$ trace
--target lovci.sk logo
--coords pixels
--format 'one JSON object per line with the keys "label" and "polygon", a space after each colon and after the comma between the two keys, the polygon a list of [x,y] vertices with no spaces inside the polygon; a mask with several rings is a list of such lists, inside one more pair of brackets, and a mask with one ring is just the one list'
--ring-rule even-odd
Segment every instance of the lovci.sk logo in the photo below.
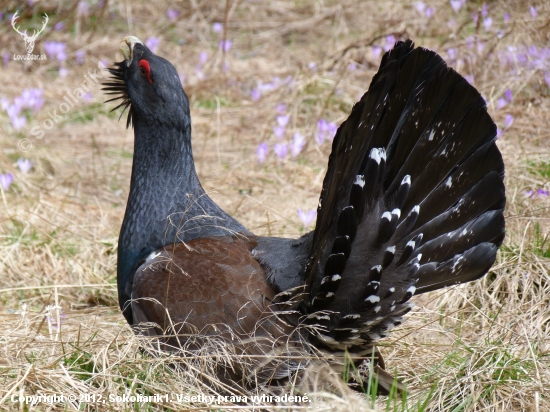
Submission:
{"label": "lovci.sk logo", "polygon": [[18,16],[18,11],[16,11],[11,20],[12,26],[17,33],[21,35],[21,36],[25,42],[25,46],[27,51],[27,55],[18,55],[14,54],[13,59],[16,60],[46,60],[46,55],[44,54],[40,55],[32,54],[35,45],[35,41],[45,28],[47,24],[49,19],[45,13],[43,27],[39,30],[35,30],[32,36],[27,35],[27,29],[22,33],[19,29],[15,24],[15,22]]}

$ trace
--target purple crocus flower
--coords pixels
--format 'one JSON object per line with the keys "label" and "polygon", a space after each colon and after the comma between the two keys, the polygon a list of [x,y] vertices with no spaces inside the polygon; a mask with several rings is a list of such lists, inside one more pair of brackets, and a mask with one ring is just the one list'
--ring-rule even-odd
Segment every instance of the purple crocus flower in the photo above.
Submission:
{"label": "purple crocus flower", "polygon": [[85,63],[85,51],[83,50],[79,50],[75,52],[75,59],[77,64],[81,65]]}
{"label": "purple crocus flower", "polygon": [[374,45],[371,50],[372,50],[372,55],[374,60],[378,60],[382,52],[382,48],[380,46]]}
{"label": "purple crocus flower", "polygon": [[538,9],[532,6],[530,6],[530,13],[532,18],[536,18],[538,15]]}
{"label": "purple crocus flower", "polygon": [[205,64],[208,60],[208,53],[205,51],[201,51],[199,55],[199,61],[200,65],[201,65]]}
{"label": "purple crocus flower", "polygon": [[90,103],[93,99],[92,93],[90,92],[88,92],[83,95],[82,96],[82,100],[86,103]]}
{"label": "purple crocus flower", "polygon": [[482,17],[485,18],[488,16],[488,7],[486,3],[485,2],[482,6],[481,13]]}
{"label": "purple crocus flower", "polygon": [[[50,312],[48,312],[46,319],[49,325],[52,329],[53,330],[58,330],[60,326],[60,325],[57,324],[57,316]],[[66,315],[63,311],[61,307],[57,306],[59,307],[50,307],[51,309],[49,310],[59,310],[61,311],[59,315],[60,324],[63,325],[67,316]]]}
{"label": "purple crocus flower", "polygon": [[478,54],[481,54],[483,52],[485,45],[485,43],[483,42],[478,42],[477,45],[476,44]]}
{"label": "purple crocus flower", "polygon": [[496,105],[496,109],[499,110],[500,110],[506,106],[507,105],[507,101],[503,98],[502,97],[498,99],[497,100]]}
{"label": "purple crocus flower", "polygon": [[337,124],[329,122],[324,119],[320,119],[317,124],[317,130],[315,134],[315,140],[320,146],[324,141],[326,139],[332,140],[336,134],[337,128]]}
{"label": "purple crocus flower", "polygon": [[284,135],[285,130],[285,126],[278,125],[273,127],[273,131],[276,137],[280,140]]}
{"label": "purple crocus flower", "polygon": [[549,191],[545,189],[538,189],[536,193],[538,197],[548,197],[549,195]]}
{"label": "purple crocus flower", "polygon": [[32,166],[32,162],[28,159],[19,158],[17,162],[18,166],[22,173],[24,173],[24,174],[28,173]]}
{"label": "purple crocus flower", "polygon": [[62,61],[66,60],[66,44],[61,42],[51,41],[45,41],[44,46],[46,53],[50,58],[54,58],[58,60],[58,61]]}
{"label": "purple crocus flower", "polygon": [[507,114],[505,117],[504,128],[507,129],[512,125],[514,121],[514,117],[510,114]]}
{"label": "purple crocus flower", "polygon": [[59,68],[58,72],[60,77],[67,77],[69,70],[65,67],[59,67]]}
{"label": "purple crocus flower", "polygon": [[458,58],[458,52],[456,48],[450,48],[448,49],[447,50],[447,54],[450,60],[454,61],[455,60]]}
{"label": "purple crocus flower", "polygon": [[11,121],[12,125],[15,130],[19,130],[25,126],[27,120],[25,116],[13,116],[15,117],[11,117]]}
{"label": "purple crocus flower", "polygon": [[348,69],[351,71],[353,71],[357,69],[357,66],[355,62],[352,62],[348,65]]}
{"label": "purple crocus flower", "polygon": [[507,89],[505,92],[504,96],[505,100],[509,103],[511,102],[513,97],[512,92],[510,89]]}
{"label": "purple crocus flower", "polygon": [[224,40],[220,40],[219,43],[219,47],[222,51],[226,53],[230,50],[232,45],[232,41],[230,39],[226,39]]}
{"label": "purple crocus flower", "polygon": [[30,89],[24,89],[20,97],[16,99],[19,105],[23,108],[27,108],[32,109],[35,113],[39,111],[42,107],[44,103],[43,94],[43,89],[32,88]]}
{"label": "purple crocus flower", "polygon": [[532,190],[526,190],[528,191],[524,191],[525,198],[526,197],[532,197],[534,193],[534,191]]}
{"label": "purple crocus flower", "polygon": [[391,35],[386,36],[385,41],[385,45],[384,47],[385,51],[389,51],[394,45],[396,40],[394,35],[393,34]]}
{"label": "purple crocus flower", "polygon": [[63,30],[64,26],[64,23],[61,21],[59,22],[54,25],[54,29],[57,31]]}
{"label": "purple crocus flower", "polygon": [[324,142],[326,135],[327,126],[328,122],[324,119],[319,119],[317,125],[317,130],[315,133],[315,138],[316,142],[320,145]]}
{"label": "purple crocus flower", "polygon": [[3,65],[6,66],[9,62],[10,56],[9,52],[5,52],[3,56]]}
{"label": "purple crocus flower", "polygon": [[286,107],[284,103],[280,102],[276,107],[275,111],[280,114],[282,114],[286,113]]}
{"label": "purple crocus flower", "polygon": [[414,3],[414,6],[417,11],[422,14],[425,10],[426,8],[426,4],[424,2],[420,1]]}
{"label": "purple crocus flower", "polygon": [[259,163],[261,164],[265,161],[269,151],[269,146],[265,143],[260,143],[256,151],[257,158]]}
{"label": "purple crocus flower", "polygon": [[7,111],[7,110],[10,105],[10,100],[4,97],[1,97],[0,100],[0,107],[3,111]]}
{"label": "purple crocus flower", "polygon": [[282,160],[287,156],[288,151],[288,147],[286,143],[276,143],[273,149],[276,155]]}
{"label": "purple crocus flower", "polygon": [[81,1],[78,3],[77,14],[78,15],[84,17],[88,17],[89,15],[89,4],[85,1]]}
{"label": "purple crocus flower", "polygon": [[316,217],[316,210],[302,211],[304,210],[298,209],[297,211],[298,215],[304,226],[305,227],[309,226],[315,219]]}
{"label": "purple crocus flower", "polygon": [[217,33],[221,33],[223,30],[223,24],[219,22],[214,22],[212,26],[212,30]]}
{"label": "purple crocus flower", "polygon": [[497,127],[496,136],[497,139],[501,137],[503,133],[502,129],[501,129]]}
{"label": "purple crocus flower", "polygon": [[489,31],[492,25],[493,21],[494,20],[490,17],[486,18],[485,18],[483,22],[485,30],[485,31]]}
{"label": "purple crocus flower", "polygon": [[171,8],[168,8],[166,14],[170,21],[175,22],[177,19],[179,15],[179,11],[175,10]]}
{"label": "purple crocus flower", "polygon": [[456,12],[458,12],[461,8],[463,5],[463,1],[461,0],[450,0],[450,2],[452,9]]}
{"label": "purple crocus flower", "polygon": [[154,53],[156,53],[157,50],[160,42],[160,39],[156,37],[150,37],[146,39],[145,45]]}
{"label": "purple crocus flower", "polygon": [[425,11],[425,16],[428,18],[432,18],[435,13],[435,8],[432,6],[428,7],[427,7]]}
{"label": "purple crocus flower", "polygon": [[317,69],[317,64],[314,62],[310,62],[308,65],[308,69],[312,71],[316,71]]}
{"label": "purple crocus flower", "polygon": [[277,123],[281,126],[285,127],[288,125],[290,117],[289,115],[281,115],[277,116]]}
{"label": "purple crocus flower", "polygon": [[261,93],[259,89],[256,88],[251,91],[251,97],[253,101],[256,101],[260,99],[261,95]]}
{"label": "purple crocus flower", "polygon": [[21,99],[16,98],[14,104],[9,104],[6,109],[7,115],[11,118],[18,116],[20,112],[22,107],[20,102],[19,102]]}
{"label": "purple crocus flower", "polygon": [[8,174],[0,174],[0,186],[4,189],[2,190],[7,191],[12,183],[13,179],[13,175],[10,173],[6,173]]}
{"label": "purple crocus flower", "polygon": [[509,13],[505,13],[503,17],[504,24],[507,24],[508,23],[510,19],[510,15]]}
{"label": "purple crocus flower", "polygon": [[291,146],[291,153],[293,158],[295,158],[302,150],[306,142],[304,136],[302,135],[298,132],[296,132],[293,137],[293,139],[290,146]]}

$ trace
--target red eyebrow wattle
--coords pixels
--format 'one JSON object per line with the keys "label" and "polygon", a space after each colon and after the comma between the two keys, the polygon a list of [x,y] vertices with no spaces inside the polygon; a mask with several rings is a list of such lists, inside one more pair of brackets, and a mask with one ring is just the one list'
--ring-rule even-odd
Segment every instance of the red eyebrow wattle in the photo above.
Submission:
{"label": "red eyebrow wattle", "polygon": [[149,82],[152,84],[153,82],[150,75],[150,66],[147,60],[142,59],[142,60],[139,61],[138,66],[141,67],[145,68]]}

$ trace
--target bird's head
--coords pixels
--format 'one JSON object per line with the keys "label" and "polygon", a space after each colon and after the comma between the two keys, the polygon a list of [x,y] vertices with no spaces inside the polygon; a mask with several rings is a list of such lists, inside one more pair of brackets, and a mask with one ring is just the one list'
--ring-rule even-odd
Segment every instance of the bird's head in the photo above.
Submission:
{"label": "bird's head", "polygon": [[165,126],[172,126],[183,130],[189,121],[189,106],[188,99],[183,90],[179,76],[175,68],[168,60],[156,55],[136,37],[128,36],[122,40],[120,49],[125,59],[107,70],[113,75],[110,81],[103,83],[105,92],[116,96],[108,101],[120,99],[123,101],[114,110],[120,107],[124,108],[123,113],[128,108],[127,128],[132,122],[135,124],[142,120],[150,124],[160,123]]}

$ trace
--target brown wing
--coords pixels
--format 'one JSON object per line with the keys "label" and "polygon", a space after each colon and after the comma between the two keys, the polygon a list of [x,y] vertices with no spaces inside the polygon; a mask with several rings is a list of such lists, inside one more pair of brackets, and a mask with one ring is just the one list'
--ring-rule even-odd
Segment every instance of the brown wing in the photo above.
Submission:
{"label": "brown wing", "polygon": [[252,255],[250,242],[231,237],[215,237],[166,246],[156,252],[137,270],[132,289],[133,309],[137,306],[137,322],[154,322],[163,330],[167,330],[172,325],[183,325],[186,331],[208,335],[230,327],[236,334],[248,334],[252,332],[257,322],[264,314],[275,293],[267,283],[264,271]]}
{"label": "brown wing", "polygon": [[[230,340],[237,356],[252,356],[253,362],[240,362],[233,371],[243,368],[247,369],[231,375],[231,379],[254,379],[271,380],[288,376],[291,370],[300,367],[290,360],[285,363],[277,362],[277,356],[284,352],[288,355],[294,352],[290,337],[295,328],[274,314],[270,305],[275,293],[267,281],[264,270],[251,254],[254,242],[232,237],[215,237],[167,246],[151,255],[136,272],[132,289],[132,310],[135,324],[141,331],[154,336],[163,336],[164,347],[169,350],[184,347],[188,350],[200,349],[204,342],[204,337],[213,336]],[[143,328],[144,322],[155,325]],[[262,360],[256,355],[267,355]]]}

